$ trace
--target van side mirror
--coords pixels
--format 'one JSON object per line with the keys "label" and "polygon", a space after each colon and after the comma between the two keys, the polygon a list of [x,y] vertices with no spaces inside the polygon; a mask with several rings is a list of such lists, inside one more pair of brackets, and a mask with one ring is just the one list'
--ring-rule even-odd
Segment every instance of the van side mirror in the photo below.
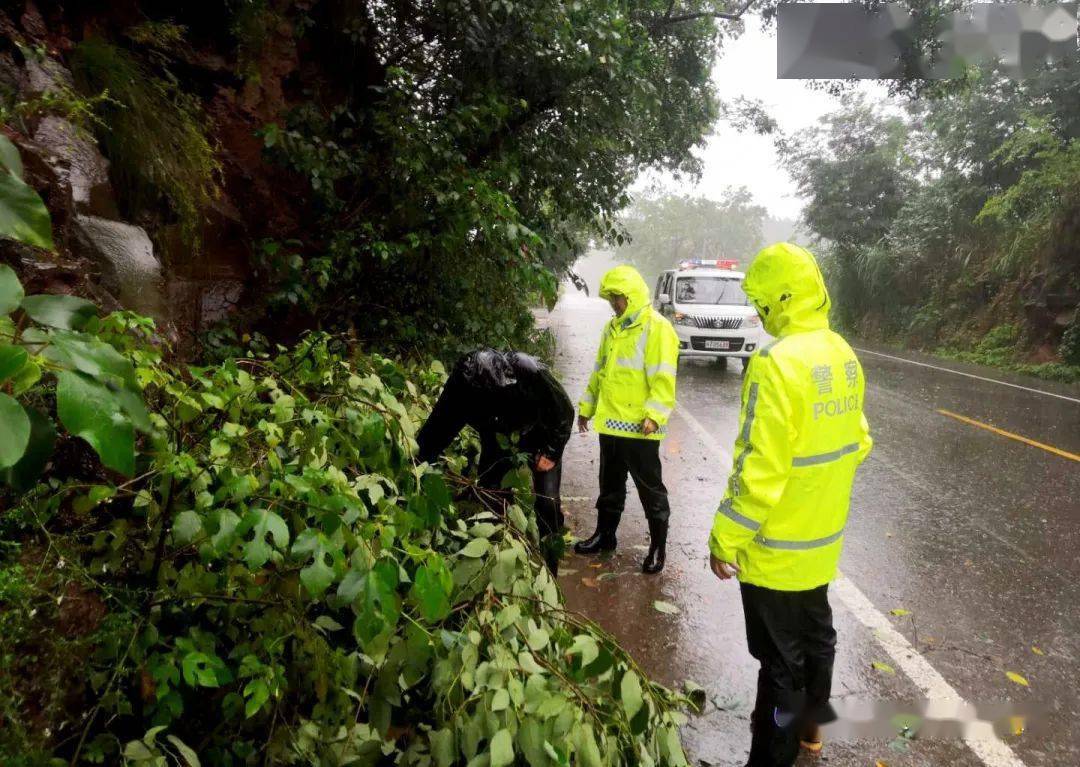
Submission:
{"label": "van side mirror", "polygon": [[658,298],[659,303],[662,305],[666,305],[671,303],[671,299],[670,294],[666,293],[661,293]]}

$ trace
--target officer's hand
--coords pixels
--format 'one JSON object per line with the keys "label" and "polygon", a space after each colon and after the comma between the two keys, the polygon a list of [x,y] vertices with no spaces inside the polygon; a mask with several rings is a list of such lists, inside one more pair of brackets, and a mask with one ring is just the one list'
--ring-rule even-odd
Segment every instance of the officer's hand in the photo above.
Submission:
{"label": "officer's hand", "polygon": [[587,417],[579,415],[577,421],[578,431],[583,433],[588,431],[588,424],[589,420]]}
{"label": "officer's hand", "polygon": [[555,461],[544,455],[538,455],[535,465],[536,470],[540,472],[547,472],[556,466]]}
{"label": "officer's hand", "polygon": [[642,424],[643,434],[647,436],[653,434],[658,430],[658,426],[656,422],[649,418],[645,418]]}
{"label": "officer's hand", "polygon": [[721,561],[713,555],[710,554],[710,566],[714,574],[721,580],[727,580],[737,574],[738,569],[735,565]]}

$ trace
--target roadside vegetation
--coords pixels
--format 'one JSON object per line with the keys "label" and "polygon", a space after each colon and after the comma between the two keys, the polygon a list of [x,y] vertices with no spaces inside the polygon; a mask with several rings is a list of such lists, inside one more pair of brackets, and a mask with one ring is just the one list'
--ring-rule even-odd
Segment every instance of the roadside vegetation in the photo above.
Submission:
{"label": "roadside vegetation", "polygon": [[699,258],[704,260],[733,259],[745,266],[757,251],[766,244],[763,232],[767,219],[766,210],[755,203],[748,189],[728,189],[720,200],[686,196],[664,196],[638,199],[623,215],[626,237],[615,252],[617,258],[625,259],[636,266],[651,286],[659,274],[683,259]]}
{"label": "roadside vegetation", "polygon": [[13,767],[64,764],[461,764],[685,764],[677,731],[689,701],[651,683],[608,635],[563,609],[559,590],[537,555],[528,469],[507,478],[517,500],[501,515],[487,509],[468,477],[468,437],[443,472],[415,464],[413,436],[445,377],[441,363],[403,366],[316,332],[289,349],[253,346],[198,365],[167,363],[152,344],[153,322],[127,313],[97,318],[92,306],[54,296],[22,298],[12,270],[0,266],[1,295],[20,299],[3,325],[2,380],[14,382],[14,395],[0,394],[1,461],[10,489],[0,490],[0,628],[0,761]]}
{"label": "roadside vegetation", "polygon": [[[0,763],[17,767],[65,764],[196,765],[686,765],[678,732],[702,692],[675,693],[651,682],[608,634],[564,609],[560,591],[538,556],[527,469],[507,475],[504,507],[480,496],[474,482],[475,438],[463,436],[438,468],[416,464],[414,436],[445,378],[443,362],[480,343],[550,352],[550,339],[536,333],[530,307],[555,299],[558,277],[590,240],[616,242],[627,187],[645,165],[693,173],[697,146],[718,113],[708,74],[726,35],[713,16],[675,13],[667,0],[386,5],[291,1],[226,3],[211,17],[194,8],[165,16],[127,4],[42,2],[0,19],[0,523]],[[122,310],[111,282],[132,274],[153,274],[135,290],[161,293],[167,311],[153,319]],[[87,242],[92,227],[115,234],[104,249]]]}
{"label": "roadside vegetation", "polygon": [[827,118],[819,128],[797,136],[778,136],[777,143],[807,202],[803,220],[817,240],[833,293],[838,322],[858,334],[1064,382],[1080,380],[1080,230],[1080,146],[1076,139],[1080,116],[1076,61],[1052,66],[1022,80],[1013,80],[992,68],[971,71],[965,80],[921,88],[916,98],[897,92],[896,106],[885,109],[849,92],[841,110]]}

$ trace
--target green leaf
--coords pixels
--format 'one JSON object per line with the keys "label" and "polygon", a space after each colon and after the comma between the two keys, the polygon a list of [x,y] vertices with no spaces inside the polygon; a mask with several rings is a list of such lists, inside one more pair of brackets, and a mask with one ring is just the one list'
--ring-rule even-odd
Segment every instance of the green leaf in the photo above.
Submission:
{"label": "green leaf", "polygon": [[57,374],[57,410],[60,421],[70,433],[87,441],[97,453],[105,466],[129,477],[134,473],[134,428],[129,418],[122,410],[113,393],[106,387],[79,373],[62,371]]}
{"label": "green leaf", "polygon": [[287,547],[290,539],[290,535],[288,527],[284,520],[275,512],[259,508],[250,510],[245,516],[242,523],[243,531],[252,530],[253,538],[244,545],[244,556],[247,566],[253,570],[260,568],[271,558],[272,550],[267,540],[268,533],[277,548],[284,551]]}
{"label": "green leaf", "polygon": [[586,677],[597,677],[605,673],[614,666],[616,660],[612,652],[607,647],[601,647],[595,660],[583,667],[582,672]]}
{"label": "green leaf", "polygon": [[51,457],[55,443],[56,430],[52,420],[33,408],[24,408],[30,422],[31,429],[28,444],[22,457],[13,466],[0,472],[0,479],[17,491],[26,491],[36,484]]}
{"label": "green leaf", "polygon": [[54,248],[50,215],[41,198],[36,191],[18,177],[8,172],[0,171],[0,237],[10,239],[34,246],[49,250]]}
{"label": "green leaf", "polygon": [[364,588],[364,581],[368,572],[355,569],[350,569],[345,574],[338,586],[336,594],[339,599],[346,603],[352,603]]}
{"label": "green leaf", "polygon": [[338,631],[344,628],[343,626],[328,615],[321,615],[314,622],[315,626],[323,631],[330,632]]}
{"label": "green leaf", "polygon": [[602,761],[600,753],[592,727],[584,724],[579,724],[575,727],[574,738],[574,743],[577,759],[575,763],[584,767],[602,767]]}
{"label": "green leaf", "polygon": [[232,677],[222,660],[218,657],[197,651],[186,653],[181,663],[183,678],[188,685],[194,687],[205,687],[216,688],[222,684],[231,681]]}
{"label": "green leaf", "polygon": [[239,516],[229,509],[223,509],[216,516],[217,532],[212,534],[210,541],[215,553],[221,556],[232,546],[236,533],[241,521]]}
{"label": "green leaf", "polygon": [[654,608],[659,612],[667,614],[676,614],[680,612],[678,607],[665,601],[658,600],[653,603]]}
{"label": "green leaf", "polygon": [[18,371],[12,380],[12,393],[17,396],[25,393],[38,383],[42,376],[41,369],[37,363],[29,361]]}
{"label": "green leaf", "polygon": [[0,468],[6,468],[16,465],[26,452],[31,436],[31,421],[23,407],[13,398],[6,394],[0,393]]}
{"label": "green leaf", "polygon": [[142,741],[134,740],[126,743],[123,753],[124,759],[139,762],[155,759],[155,755]]}
{"label": "green leaf", "polygon": [[139,391],[134,368],[130,361],[112,346],[96,338],[68,331],[55,331],[49,337],[50,344],[43,353],[49,359],[60,364],[84,373],[104,383],[101,379],[113,379],[116,384],[125,386],[134,391]]}
{"label": "green leaf", "polygon": [[262,707],[266,703],[270,696],[270,689],[265,679],[252,679],[245,687],[243,691],[243,696],[247,699],[245,705],[245,717],[249,718],[255,715]]}
{"label": "green leaf", "polygon": [[490,706],[490,710],[496,712],[508,709],[510,705],[510,698],[508,690],[505,688],[501,688],[496,690],[491,700]]}
{"label": "green leaf", "polygon": [[871,664],[874,669],[890,675],[895,675],[895,669],[890,665],[883,662],[875,661]]}
{"label": "green leaf", "polygon": [[114,398],[119,404],[124,413],[131,421],[134,427],[141,432],[148,433],[154,429],[149,417],[149,414],[143,401],[141,393],[127,389],[119,389],[112,391]]}
{"label": "green leaf", "polygon": [[172,534],[174,542],[179,545],[186,545],[195,539],[203,530],[202,518],[198,513],[192,510],[186,510],[179,513],[174,520],[172,528]]}
{"label": "green leaf", "polygon": [[400,615],[400,607],[397,596],[398,576],[398,567],[395,562],[384,559],[376,563],[372,570],[368,572],[363,582],[363,587],[354,606],[357,616],[354,626],[354,634],[364,647],[396,625]]}
{"label": "green leaf", "polygon": [[301,582],[310,595],[317,598],[321,596],[333,581],[335,576],[335,568],[326,561],[329,557],[333,563],[343,559],[340,549],[333,546],[324,534],[309,528],[297,537],[292,550],[293,555],[310,555],[311,562],[300,571]]}
{"label": "green leaf", "polygon": [[482,557],[490,551],[491,547],[491,542],[484,538],[476,538],[471,540],[461,551],[462,556],[470,558],[478,558]]}
{"label": "green leaf", "polygon": [[620,685],[620,695],[622,703],[628,719],[633,719],[636,714],[641,710],[643,704],[642,691],[639,677],[634,671],[630,670],[623,675]]}
{"label": "green leaf", "polygon": [[451,495],[444,479],[441,474],[433,473],[425,474],[421,481],[421,491],[435,510],[441,514],[449,509],[451,502]]}
{"label": "green leaf", "polygon": [[537,628],[528,634],[527,642],[529,647],[534,651],[539,651],[547,647],[550,639],[549,633],[544,628]]}
{"label": "green leaf", "polygon": [[115,496],[116,488],[110,485],[96,485],[91,487],[86,494],[76,497],[72,503],[72,507],[75,512],[79,514],[83,514],[91,510],[99,505],[104,501]]}
{"label": "green leaf", "polygon": [[687,763],[680,739],[678,729],[672,725],[664,729],[663,734],[659,736],[662,740],[663,749],[666,753],[668,763],[674,767],[684,767]]}
{"label": "green leaf", "polygon": [[5,136],[0,133],[0,168],[6,170],[13,175],[21,179],[24,178],[23,165],[18,148]]}
{"label": "green leaf", "polygon": [[96,305],[89,301],[74,296],[38,294],[24,297],[20,306],[32,319],[41,324],[66,330],[80,330],[87,321],[98,313]]}
{"label": "green leaf", "polygon": [[595,638],[586,634],[580,634],[575,636],[571,647],[569,651],[570,654],[577,654],[581,656],[581,666],[586,667],[598,658],[600,650]]}
{"label": "green leaf", "polygon": [[431,732],[429,736],[431,754],[436,767],[452,767],[455,761],[456,753],[453,731],[447,727]]}
{"label": "green leaf", "polygon": [[25,349],[15,346],[6,345],[0,347],[0,383],[5,381],[14,376],[21,370],[28,360],[28,355]]}
{"label": "green leaf", "polygon": [[452,576],[442,559],[422,566],[415,573],[411,595],[419,606],[423,617],[430,622],[436,622],[442,620],[449,614],[451,607],[450,596],[453,585]]}
{"label": "green leaf", "polygon": [[490,745],[490,767],[505,767],[512,764],[514,760],[514,753],[512,737],[508,729],[500,729],[491,740]]}
{"label": "green leaf", "polygon": [[189,767],[201,767],[200,761],[195,751],[177,737],[169,733],[166,738],[176,749]]}
{"label": "green leaf", "polygon": [[24,296],[24,289],[13,269],[5,264],[0,264],[0,315],[6,315],[18,308]]}
{"label": "green leaf", "polygon": [[536,710],[536,716],[542,719],[550,718],[558,715],[567,710],[567,700],[561,695],[553,695],[543,700]]}

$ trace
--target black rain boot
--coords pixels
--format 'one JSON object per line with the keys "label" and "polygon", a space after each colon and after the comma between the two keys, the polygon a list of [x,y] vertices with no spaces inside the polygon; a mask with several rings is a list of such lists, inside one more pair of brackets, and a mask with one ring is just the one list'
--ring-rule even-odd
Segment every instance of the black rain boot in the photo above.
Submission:
{"label": "black rain boot", "polygon": [[654,574],[659,572],[664,568],[666,556],[666,542],[668,530],[668,522],[649,520],[650,538],[650,548],[642,566],[642,572],[649,574]]}
{"label": "black rain boot", "polygon": [[587,539],[574,545],[575,551],[579,554],[590,555],[615,549],[617,544],[616,531],[621,515],[608,512],[599,512],[596,531]]}

